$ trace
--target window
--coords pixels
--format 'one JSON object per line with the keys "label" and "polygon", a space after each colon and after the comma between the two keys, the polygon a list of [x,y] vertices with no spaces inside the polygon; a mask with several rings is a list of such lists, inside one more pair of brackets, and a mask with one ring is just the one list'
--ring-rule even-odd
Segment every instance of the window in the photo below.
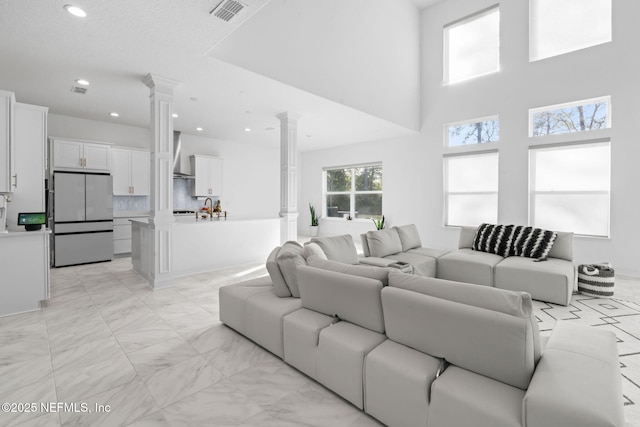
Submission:
{"label": "window", "polygon": [[496,6],[445,26],[444,31],[444,65],[444,83],[451,83],[464,80],[494,72],[499,71],[499,10]]}
{"label": "window", "polygon": [[480,119],[446,125],[447,147],[453,147],[467,145],[495,142],[499,140],[499,122],[497,116],[485,119]]}
{"label": "window", "polygon": [[497,223],[498,213],[498,151],[460,155],[444,156],[445,190],[445,225],[452,226],[475,226],[484,222],[491,223]]}
{"label": "window", "polygon": [[612,0],[530,0],[530,60],[534,61],[567,53],[612,41]]}
{"label": "window", "polygon": [[530,110],[530,136],[534,137],[557,134],[587,131],[606,128],[610,127],[610,97],[604,97],[545,107]]}
{"label": "window", "polygon": [[610,171],[610,142],[603,141],[560,146],[548,146],[534,147],[530,148],[530,221],[533,226],[552,230],[573,232],[577,234],[608,237],[609,233]]}
{"label": "window", "polygon": [[382,164],[377,164],[352,166],[336,169],[328,169],[324,170],[325,194],[325,217],[374,218],[379,220],[382,216]]}

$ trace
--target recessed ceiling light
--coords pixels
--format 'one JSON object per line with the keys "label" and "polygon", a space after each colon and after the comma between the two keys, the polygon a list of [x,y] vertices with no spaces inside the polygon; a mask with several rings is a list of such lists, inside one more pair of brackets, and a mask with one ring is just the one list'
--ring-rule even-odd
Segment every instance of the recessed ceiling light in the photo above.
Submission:
{"label": "recessed ceiling light", "polygon": [[172,115],[173,118],[177,118],[180,116],[178,114],[174,113]]}
{"label": "recessed ceiling light", "polygon": [[79,17],[83,18],[87,16],[87,14],[84,10],[79,7],[72,5],[68,4],[64,6],[64,9],[69,13],[77,17]]}
{"label": "recessed ceiling light", "polygon": [[200,132],[204,130],[203,129],[202,127],[197,127],[196,130]]}
{"label": "recessed ceiling light", "polygon": [[109,112],[110,116],[115,117],[119,117],[119,113],[115,112],[110,112],[110,114]]}
{"label": "recessed ceiling light", "polygon": [[84,79],[78,79],[76,80],[75,80],[77,84],[81,85],[86,86],[90,85],[90,82],[88,80]]}
{"label": "recessed ceiling light", "polygon": [[249,128],[245,128],[244,131],[247,132],[251,132],[251,129]]}

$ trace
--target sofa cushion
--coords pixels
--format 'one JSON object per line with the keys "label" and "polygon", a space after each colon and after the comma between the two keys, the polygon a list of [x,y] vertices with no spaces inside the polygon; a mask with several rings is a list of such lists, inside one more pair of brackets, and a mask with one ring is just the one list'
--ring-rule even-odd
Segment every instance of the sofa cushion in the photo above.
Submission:
{"label": "sofa cushion", "polygon": [[517,292],[440,279],[415,276],[392,271],[389,275],[389,286],[400,288],[460,303],[500,312],[528,320],[531,333],[535,362],[537,363],[541,355],[541,345],[538,325],[538,321],[533,311],[531,296],[523,292]]}
{"label": "sofa cushion", "polygon": [[337,261],[349,264],[357,264],[359,263],[357,251],[352,236],[347,234],[347,235],[320,237],[315,237],[311,239],[311,242],[318,244],[326,256],[330,260]]}
{"label": "sofa cushion", "polygon": [[395,228],[391,228],[393,229],[369,231],[366,234],[370,256],[377,257],[383,257],[402,252],[402,244],[399,235]]}
{"label": "sofa cushion", "polygon": [[468,248],[472,248],[477,228],[478,227],[462,226],[460,229],[458,248],[461,249]]}
{"label": "sofa cushion", "polygon": [[400,226],[393,227],[396,231],[400,239],[403,253],[411,249],[418,248],[422,246],[421,240],[416,226],[413,223],[408,225]]}
{"label": "sofa cushion", "polygon": [[381,291],[386,332],[389,339],[436,357],[443,358],[454,365],[523,390],[527,389],[535,368],[533,335],[527,319],[471,305],[463,304],[432,296],[394,287],[386,287]]}
{"label": "sofa cushion", "polygon": [[438,278],[469,283],[473,283],[488,286],[493,286],[494,278],[494,267],[504,258],[498,255],[472,250],[473,249],[464,248],[446,254],[438,258],[437,273]]}
{"label": "sofa cushion", "polygon": [[330,260],[323,259],[317,256],[313,255],[307,258],[307,265],[318,268],[357,276],[366,277],[378,280],[386,286],[388,283],[388,269],[366,265],[352,265]]}
{"label": "sofa cushion", "polygon": [[322,249],[317,243],[309,242],[304,245],[303,252],[302,256],[306,259],[307,259],[311,256],[316,256],[322,259],[326,260],[328,259],[326,255]]}
{"label": "sofa cushion", "polygon": [[291,296],[298,298],[300,296],[299,291],[297,273],[297,267],[306,264],[304,257],[302,256],[303,248],[300,244],[294,241],[287,241],[281,248],[277,257],[277,264],[288,287],[291,293]]}
{"label": "sofa cushion", "polygon": [[303,307],[331,316],[334,316],[379,333],[384,333],[384,322],[382,314],[380,291],[383,287],[382,282],[378,280],[350,275],[303,265],[298,271],[301,298]]}
{"label": "sofa cushion", "polygon": [[549,258],[545,261],[539,262],[531,258],[512,256],[501,261],[494,267],[494,284],[495,288],[528,292],[535,299],[562,305],[568,305],[573,291],[575,278],[575,267],[572,262],[555,258]]}
{"label": "sofa cushion", "polygon": [[279,253],[281,248],[278,246],[271,252],[267,259],[266,264],[266,268],[268,272],[274,287],[275,294],[279,297],[290,297],[291,293],[289,287],[288,287],[279,267],[277,263],[277,257]]}
{"label": "sofa cushion", "polygon": [[556,258],[565,260],[569,261],[573,261],[573,233],[567,232],[557,232],[557,235],[552,247],[548,255],[551,258]]}

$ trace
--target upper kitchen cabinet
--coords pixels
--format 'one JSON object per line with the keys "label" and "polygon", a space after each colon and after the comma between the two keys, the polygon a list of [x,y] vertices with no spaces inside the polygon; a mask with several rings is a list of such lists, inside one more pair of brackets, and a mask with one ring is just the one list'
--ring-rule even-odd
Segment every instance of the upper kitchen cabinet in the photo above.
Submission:
{"label": "upper kitchen cabinet", "polygon": [[58,139],[53,139],[52,142],[53,147],[52,151],[53,155],[52,164],[54,170],[73,170],[103,172],[110,172],[111,168],[111,146],[104,144]]}
{"label": "upper kitchen cabinet", "polygon": [[116,147],[111,149],[112,162],[113,192],[114,195],[137,195],[141,196],[150,194],[150,155],[149,151]]}
{"label": "upper kitchen cabinet", "polygon": [[15,156],[14,149],[14,119],[15,97],[14,93],[5,91],[0,91],[0,193],[6,193],[13,192],[15,188],[15,165],[14,160]]}
{"label": "upper kitchen cabinet", "polygon": [[200,196],[222,196],[222,190],[223,161],[221,158],[197,155],[191,155],[191,163],[192,171],[195,176],[195,184],[193,187],[192,195],[197,197]]}
{"label": "upper kitchen cabinet", "polygon": [[16,231],[22,228],[18,224],[17,217],[20,212],[42,212],[46,211],[45,202],[45,190],[44,185],[45,179],[47,120],[48,108],[44,107],[20,103],[15,103],[14,129],[15,149],[15,187],[9,207],[7,217],[9,231]]}

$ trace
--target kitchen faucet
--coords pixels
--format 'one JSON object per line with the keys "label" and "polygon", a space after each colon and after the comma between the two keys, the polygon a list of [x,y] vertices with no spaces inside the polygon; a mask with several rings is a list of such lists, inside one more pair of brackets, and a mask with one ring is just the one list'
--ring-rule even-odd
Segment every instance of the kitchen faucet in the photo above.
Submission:
{"label": "kitchen faucet", "polygon": [[209,197],[208,196],[205,200],[204,206],[206,209],[207,205],[207,202],[210,202],[208,210],[207,210],[211,221],[213,218],[213,202],[211,198]]}

